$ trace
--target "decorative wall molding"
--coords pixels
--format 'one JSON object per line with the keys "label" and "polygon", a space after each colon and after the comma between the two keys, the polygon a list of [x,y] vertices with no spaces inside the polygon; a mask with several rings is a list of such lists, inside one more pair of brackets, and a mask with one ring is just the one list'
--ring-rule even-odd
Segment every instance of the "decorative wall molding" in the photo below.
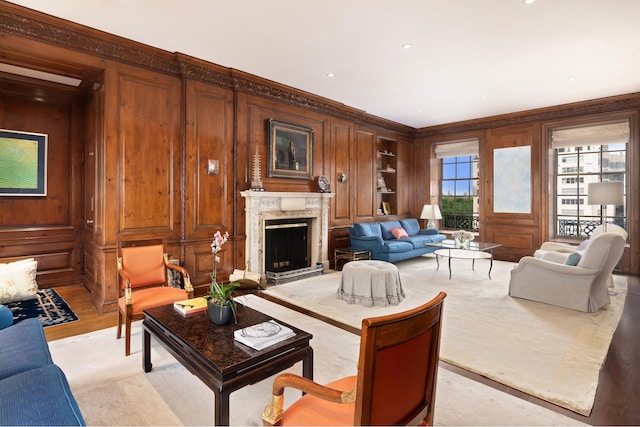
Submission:
{"label": "decorative wall molding", "polygon": [[[112,40],[101,37],[105,33],[67,21],[31,11],[19,14],[5,10],[8,5],[2,4],[0,14],[0,30],[18,36],[95,56],[170,74],[179,75],[180,71],[177,63],[170,57],[158,54],[159,49],[151,48],[139,43],[115,36],[111,36]],[[38,14],[38,18],[33,17]]]}

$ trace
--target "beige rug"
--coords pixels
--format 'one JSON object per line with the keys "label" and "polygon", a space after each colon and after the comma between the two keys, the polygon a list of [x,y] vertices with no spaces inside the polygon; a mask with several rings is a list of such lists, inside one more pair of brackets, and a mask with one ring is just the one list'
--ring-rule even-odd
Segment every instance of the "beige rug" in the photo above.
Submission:
{"label": "beige rug", "polygon": [[432,298],[441,290],[449,293],[445,301],[441,353],[440,359],[586,416],[591,413],[598,381],[599,371],[606,356],[613,333],[619,321],[626,296],[626,278],[615,276],[617,295],[611,297],[611,304],[593,314],[585,313],[535,302],[508,297],[508,283],[513,263],[494,261],[491,281],[488,277],[489,260],[478,260],[473,271],[470,260],[452,260],[453,275],[450,281],[446,263],[442,263],[438,272],[434,257],[427,256],[397,263],[406,297],[399,306],[381,307],[364,307],[349,304],[336,298],[341,273],[337,272],[268,288],[267,294],[359,329],[363,318],[386,314],[414,307]]}
{"label": "beige rug", "polygon": [[[53,359],[64,371],[88,425],[213,425],[212,402],[215,396],[203,383],[184,368],[152,338],[152,360],[154,367],[150,373],[143,374],[141,358],[142,324],[138,322],[133,327],[131,356],[125,357],[123,353],[124,342],[115,338],[115,328],[90,333],[51,342],[50,346]],[[444,369],[440,369],[437,386],[435,417],[435,425],[585,425],[575,420],[473,381]],[[255,296],[245,297],[245,304],[294,325],[313,334],[315,380],[321,383],[355,373],[359,341],[358,336]],[[231,425],[262,426],[260,415],[270,398],[272,378],[231,393]],[[299,397],[299,393],[287,391],[285,395],[285,406]],[[301,374],[301,364],[289,370]]]}

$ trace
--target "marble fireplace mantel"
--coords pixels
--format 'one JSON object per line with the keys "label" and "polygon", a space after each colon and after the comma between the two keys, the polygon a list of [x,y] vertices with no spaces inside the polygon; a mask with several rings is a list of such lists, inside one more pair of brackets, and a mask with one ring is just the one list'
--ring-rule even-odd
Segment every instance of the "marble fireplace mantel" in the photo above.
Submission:
{"label": "marble fireplace mantel", "polygon": [[246,229],[246,255],[250,271],[257,272],[264,276],[266,272],[264,259],[265,221],[270,220],[297,218],[309,218],[311,222],[311,259],[325,268],[329,268],[328,247],[328,222],[329,200],[336,195],[332,193],[282,192],[271,192],[246,190],[240,193],[245,199]]}

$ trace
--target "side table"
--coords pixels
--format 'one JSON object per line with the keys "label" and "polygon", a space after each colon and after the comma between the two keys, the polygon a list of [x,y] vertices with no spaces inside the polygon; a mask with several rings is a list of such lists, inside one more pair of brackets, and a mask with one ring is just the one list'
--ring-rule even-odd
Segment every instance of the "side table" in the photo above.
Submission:
{"label": "side table", "polygon": [[344,248],[334,248],[334,264],[335,270],[339,271],[338,266],[338,260],[343,259],[348,261],[366,260],[370,260],[371,254],[368,249],[354,249],[350,247]]}

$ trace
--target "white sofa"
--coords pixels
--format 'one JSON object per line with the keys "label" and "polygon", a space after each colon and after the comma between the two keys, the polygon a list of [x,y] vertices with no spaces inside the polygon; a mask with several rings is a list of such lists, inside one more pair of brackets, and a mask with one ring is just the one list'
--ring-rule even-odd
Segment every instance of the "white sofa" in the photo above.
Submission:
{"label": "white sofa", "polygon": [[612,272],[622,256],[626,242],[620,234],[613,232],[602,233],[591,239],[576,265],[568,265],[534,257],[523,257],[512,271],[509,289],[509,296],[546,303],[586,312],[595,312],[610,302],[608,288]]}

